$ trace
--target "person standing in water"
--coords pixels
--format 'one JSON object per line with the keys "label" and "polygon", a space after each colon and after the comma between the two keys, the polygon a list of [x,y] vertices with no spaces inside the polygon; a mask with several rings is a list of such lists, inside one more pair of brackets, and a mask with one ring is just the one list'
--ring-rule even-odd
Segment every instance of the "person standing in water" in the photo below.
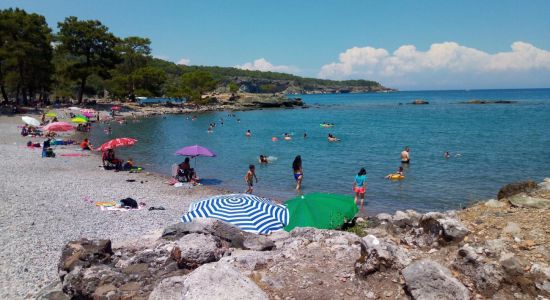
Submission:
{"label": "person standing in water", "polygon": [[300,155],[299,155],[295,157],[295,158],[292,165],[294,178],[297,184],[296,186],[296,190],[300,191],[302,186],[303,174],[302,162],[301,157]]}
{"label": "person standing in water", "polygon": [[353,188],[353,190],[355,194],[355,205],[357,205],[358,199],[359,198],[361,198],[361,210],[363,210],[366,190],[366,170],[363,168],[361,168],[358,173],[355,177]]}
{"label": "person standing in water", "polygon": [[407,164],[410,163],[410,158],[409,154],[410,150],[408,146],[407,145],[401,153],[401,163]]}
{"label": "person standing in water", "polygon": [[255,173],[255,166],[251,164],[250,166],[249,164],[249,169],[245,176],[245,180],[247,183],[248,187],[245,193],[252,194],[253,190],[253,180],[255,179],[257,184],[258,180]]}

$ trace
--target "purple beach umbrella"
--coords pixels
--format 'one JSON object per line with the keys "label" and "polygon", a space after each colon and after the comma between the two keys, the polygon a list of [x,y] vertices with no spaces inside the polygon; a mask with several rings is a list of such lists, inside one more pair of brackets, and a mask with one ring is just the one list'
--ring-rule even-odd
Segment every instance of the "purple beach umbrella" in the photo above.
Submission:
{"label": "purple beach umbrella", "polygon": [[215,157],[216,155],[210,150],[204,147],[197,145],[192,145],[194,146],[189,146],[179,149],[175,154],[177,155],[193,157],[193,158],[199,156]]}

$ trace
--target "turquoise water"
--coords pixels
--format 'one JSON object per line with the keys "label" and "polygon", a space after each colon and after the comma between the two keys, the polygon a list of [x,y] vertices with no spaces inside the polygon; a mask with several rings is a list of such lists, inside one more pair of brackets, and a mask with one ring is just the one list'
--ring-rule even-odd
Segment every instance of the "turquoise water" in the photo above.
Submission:
{"label": "turquoise water", "polygon": [[140,99],[137,101],[139,105],[140,104],[150,104],[167,103],[169,102],[175,104],[180,104],[180,103],[184,102],[184,100],[176,98],[149,98],[145,99]]}
{"label": "turquoise water", "polygon": [[[366,167],[368,176],[367,211],[371,213],[411,208],[421,211],[459,208],[471,201],[494,197],[502,184],[525,179],[539,180],[550,175],[550,131],[550,89],[533,90],[428,91],[373,94],[305,95],[301,97],[311,107],[307,109],[262,110],[236,113],[240,121],[227,116],[228,112],[199,113],[197,120],[192,121],[187,114],[148,118],[122,125],[115,123],[111,124],[113,131],[109,136],[102,131],[104,125],[94,129],[92,142],[96,145],[110,138],[128,136],[140,140],[134,147],[118,151],[119,155],[132,158],[150,170],[169,174],[171,165],[184,159],[173,154],[183,146],[198,144],[217,152],[216,158],[198,158],[195,163],[199,176],[206,179],[205,183],[241,192],[247,188],[243,178],[250,163],[255,163],[259,182],[255,187],[256,194],[282,200],[295,196],[291,165],[295,155],[302,155],[304,171],[303,191],[307,193],[316,191],[351,194],[353,179],[360,167]],[[400,152],[407,144],[411,149],[411,165],[405,170],[406,180],[394,182],[383,178],[400,166]],[[519,101],[513,104],[467,105],[458,103],[473,99]],[[258,165],[257,158],[261,154],[278,158],[267,166]],[[429,105],[399,105],[419,98],[430,101]],[[335,127],[326,130],[318,125],[324,121],[335,123]],[[326,138],[328,133],[334,134],[341,142],[329,143]],[[295,134],[292,141],[281,140],[285,132]],[[207,132],[208,123],[218,123],[211,134]],[[446,161],[443,156],[445,151],[450,151],[452,157]],[[252,131],[252,138],[244,137],[247,129]],[[280,140],[272,143],[272,136],[277,136]],[[220,118],[224,119],[224,127],[219,124]],[[305,131],[309,137],[302,138]]]}

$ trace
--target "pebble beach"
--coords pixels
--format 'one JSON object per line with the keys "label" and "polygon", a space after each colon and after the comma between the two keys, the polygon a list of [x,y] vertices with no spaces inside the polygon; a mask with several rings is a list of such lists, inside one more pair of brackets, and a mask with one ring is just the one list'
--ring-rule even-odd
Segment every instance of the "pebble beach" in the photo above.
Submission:
{"label": "pebble beach", "polygon": [[[139,237],[156,236],[159,230],[176,222],[192,201],[223,192],[209,187],[176,188],[165,183],[169,178],[147,172],[135,173],[107,171],[102,168],[100,157],[96,154],[80,157],[66,157],[61,154],[80,153],[77,146],[55,146],[56,158],[41,158],[41,149],[30,149],[25,146],[28,141],[40,142],[44,139],[22,137],[17,126],[21,124],[20,116],[0,116],[0,171],[0,243],[4,245],[0,249],[0,299],[12,299],[31,298],[42,287],[58,277],[57,267],[62,247],[69,241],[82,238],[95,239],[110,238],[116,244]],[[95,202],[119,200],[128,197],[147,204],[143,209],[130,211],[105,211],[96,206]],[[149,211],[149,207],[165,207],[165,210]]]}

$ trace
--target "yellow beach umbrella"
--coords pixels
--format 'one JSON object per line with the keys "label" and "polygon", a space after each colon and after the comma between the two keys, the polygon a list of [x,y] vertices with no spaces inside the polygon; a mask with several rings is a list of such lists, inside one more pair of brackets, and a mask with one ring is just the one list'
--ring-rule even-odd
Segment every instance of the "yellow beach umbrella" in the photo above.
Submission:
{"label": "yellow beach umbrella", "polygon": [[81,124],[83,124],[89,122],[85,119],[80,117],[74,117],[76,118],[72,118],[71,121],[71,122]]}
{"label": "yellow beach umbrella", "polygon": [[54,112],[49,112],[45,114],[47,115],[45,116],[50,117],[57,117],[57,114]]}

